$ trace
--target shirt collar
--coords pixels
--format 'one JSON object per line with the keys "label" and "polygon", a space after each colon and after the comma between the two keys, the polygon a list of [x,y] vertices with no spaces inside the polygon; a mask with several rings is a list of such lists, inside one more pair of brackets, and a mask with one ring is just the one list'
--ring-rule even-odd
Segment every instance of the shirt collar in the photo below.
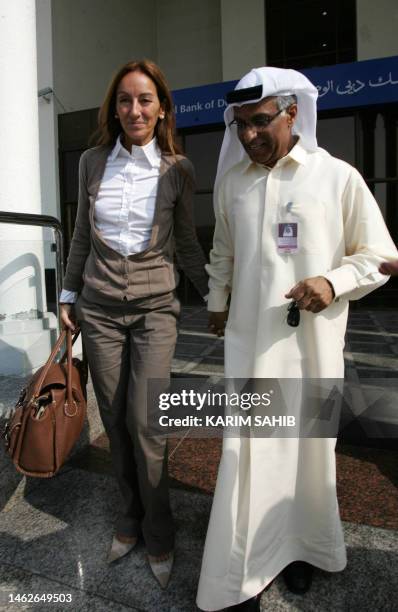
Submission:
{"label": "shirt collar", "polygon": [[293,147],[287,154],[287,155],[276,163],[283,160],[290,159],[289,158],[297,162],[298,164],[305,165],[307,160],[308,152],[303,146],[299,138],[297,142]]}
{"label": "shirt collar", "polygon": [[[279,167],[285,164],[290,159],[294,161],[299,164],[305,165],[307,159],[308,153],[301,143],[299,138],[296,143],[289,152],[276,163],[274,167]],[[245,161],[243,171],[248,170],[252,166],[260,166],[259,164],[255,164],[247,155],[247,159]],[[265,166],[266,169],[270,170],[272,169]]]}
{"label": "shirt collar", "polygon": [[150,142],[143,146],[132,145],[131,154],[125,149],[121,142],[121,136],[120,133],[110,154],[110,158],[113,162],[119,155],[126,155],[138,159],[145,158],[153,168],[160,166],[161,160],[161,152],[158,146],[156,136]]}

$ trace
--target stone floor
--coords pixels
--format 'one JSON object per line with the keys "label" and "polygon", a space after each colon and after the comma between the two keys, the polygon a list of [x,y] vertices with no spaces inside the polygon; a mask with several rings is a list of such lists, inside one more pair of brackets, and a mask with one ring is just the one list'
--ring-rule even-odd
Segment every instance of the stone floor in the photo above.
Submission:
{"label": "stone floor", "polygon": [[[220,452],[220,440],[179,439],[170,443],[171,499],[177,527],[176,558],[172,578],[166,592],[158,588],[147,565],[143,543],[125,558],[110,567],[105,561],[117,509],[118,495],[112,471],[106,438],[99,420],[92,389],[89,385],[88,421],[80,441],[71,458],[55,478],[44,480],[23,477],[14,470],[1,448],[0,457],[0,610],[60,610],[83,611],[190,612],[196,610],[195,597],[203,546]],[[365,416],[352,422],[342,433],[337,448],[337,470],[338,492],[348,554],[348,566],[342,573],[333,574],[317,571],[310,591],[303,598],[287,593],[280,576],[262,596],[262,611],[360,612],[393,611],[398,610],[398,473],[397,416],[398,315],[392,310],[354,310],[350,316],[345,358],[348,385],[355,393],[354,407],[357,415]],[[206,313],[202,307],[184,308],[179,339],[173,366],[174,376],[208,376],[223,375],[223,340],[209,335],[206,329]],[[22,379],[0,377],[0,417],[6,418],[15,402]],[[61,594],[61,598],[71,595],[72,603],[10,603],[17,593],[26,595]]]}

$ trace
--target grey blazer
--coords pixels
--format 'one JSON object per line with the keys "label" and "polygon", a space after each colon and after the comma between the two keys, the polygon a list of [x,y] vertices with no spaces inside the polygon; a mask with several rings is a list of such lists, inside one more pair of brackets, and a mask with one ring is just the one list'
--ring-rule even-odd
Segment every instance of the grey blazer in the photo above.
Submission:
{"label": "grey blazer", "polygon": [[65,289],[80,292],[88,299],[104,304],[113,304],[123,301],[158,295],[175,289],[178,279],[174,263],[174,247],[176,247],[179,263],[202,296],[208,293],[207,276],[204,267],[206,260],[198,242],[194,225],[192,199],[194,188],[194,174],[192,165],[188,159],[182,156],[162,155],[159,180],[151,238],[147,250],[125,257],[106,244],[94,223],[94,206],[111,147],[101,146],[86,150],[81,157],[79,168],[79,193],[77,217],[63,285]]}

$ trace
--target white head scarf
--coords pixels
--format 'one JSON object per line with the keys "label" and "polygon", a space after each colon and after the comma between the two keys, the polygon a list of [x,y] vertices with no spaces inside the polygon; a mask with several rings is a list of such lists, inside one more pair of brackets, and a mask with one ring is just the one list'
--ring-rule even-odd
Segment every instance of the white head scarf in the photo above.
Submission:
{"label": "white head scarf", "polygon": [[267,67],[253,69],[240,80],[234,90],[244,89],[262,85],[262,93],[258,98],[228,105],[224,113],[226,128],[218,162],[216,181],[216,185],[228,170],[233,166],[248,157],[238,138],[235,127],[229,127],[229,123],[234,119],[233,107],[256,102],[269,96],[286,95],[297,95],[298,110],[296,120],[293,126],[292,133],[300,135],[301,142],[306,149],[312,151],[317,149],[316,130],[316,102],[318,95],[318,90],[304,75],[296,70]]}

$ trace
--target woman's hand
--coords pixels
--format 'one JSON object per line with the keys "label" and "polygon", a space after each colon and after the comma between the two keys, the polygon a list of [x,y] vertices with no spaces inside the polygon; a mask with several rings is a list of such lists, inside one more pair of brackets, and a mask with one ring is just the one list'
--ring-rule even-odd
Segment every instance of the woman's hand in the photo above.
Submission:
{"label": "woman's hand", "polygon": [[60,316],[62,325],[62,329],[67,329],[68,327],[71,331],[75,331],[76,321],[75,313],[74,304],[60,304]]}

